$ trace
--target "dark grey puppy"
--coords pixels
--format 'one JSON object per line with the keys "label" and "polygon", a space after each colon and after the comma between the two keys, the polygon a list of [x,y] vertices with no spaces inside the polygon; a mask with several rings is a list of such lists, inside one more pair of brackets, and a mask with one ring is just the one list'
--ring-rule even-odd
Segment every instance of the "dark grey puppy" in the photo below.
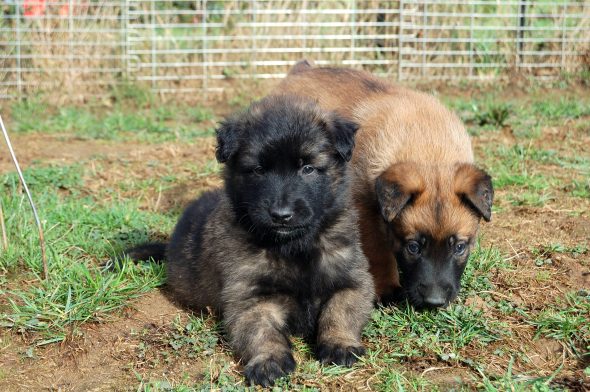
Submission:
{"label": "dark grey puppy", "polygon": [[[180,219],[165,252],[168,289],[177,301],[195,310],[211,307],[221,316],[232,347],[245,364],[244,374],[250,383],[266,386],[296,368],[288,337],[293,334],[315,340],[316,355],[320,362],[351,365],[365,352],[360,340],[361,330],[367,321],[374,302],[374,289],[367,262],[360,247],[356,214],[351,205],[348,180],[348,163],[352,154],[356,124],[320,109],[314,102],[292,96],[270,96],[254,104],[245,112],[227,119],[217,131],[217,159],[225,164],[225,189],[205,193],[188,207]],[[140,258],[164,256],[164,248],[154,244],[133,249],[130,257]]]}

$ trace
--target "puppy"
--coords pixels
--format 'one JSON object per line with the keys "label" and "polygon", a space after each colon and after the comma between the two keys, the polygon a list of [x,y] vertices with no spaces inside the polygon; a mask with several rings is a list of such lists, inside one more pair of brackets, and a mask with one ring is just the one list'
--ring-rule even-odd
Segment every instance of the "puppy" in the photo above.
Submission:
{"label": "puppy", "polygon": [[471,250],[475,244],[480,219],[490,220],[494,192],[490,176],[473,165],[473,155],[469,137],[461,121],[432,96],[390,84],[365,72],[338,68],[315,68],[305,60],[298,63],[276,89],[277,93],[287,93],[315,99],[324,109],[336,111],[361,125],[356,137],[356,146],[352,161],[353,173],[352,186],[354,203],[359,213],[362,247],[369,261],[377,292],[383,303],[403,295],[417,307],[444,307],[457,296],[460,288],[460,280]]}
{"label": "puppy", "polygon": [[[177,301],[195,310],[211,308],[221,316],[232,347],[245,364],[244,373],[250,383],[266,386],[295,369],[295,364],[288,337],[293,333],[315,341],[316,356],[321,362],[351,366],[364,351],[360,338],[361,330],[368,320],[374,299],[374,287],[360,243],[355,212],[351,205],[349,187],[348,162],[351,158],[357,124],[324,110],[310,100],[291,96],[271,96],[253,104],[247,111],[225,120],[217,131],[217,160],[224,163],[224,189],[207,192],[189,206],[180,218],[165,252],[168,290]],[[130,251],[131,258],[159,255],[163,248],[156,245],[146,245]]]}

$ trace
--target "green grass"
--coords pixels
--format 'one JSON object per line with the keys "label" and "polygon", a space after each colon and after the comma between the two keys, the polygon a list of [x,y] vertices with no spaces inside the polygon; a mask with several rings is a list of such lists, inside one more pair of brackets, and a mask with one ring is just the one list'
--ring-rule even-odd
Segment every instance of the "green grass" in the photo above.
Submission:
{"label": "green grass", "polygon": [[[71,164],[35,162],[24,171],[40,212],[48,247],[50,279],[43,281],[36,227],[15,173],[0,175],[0,198],[5,216],[10,247],[0,253],[0,325],[24,338],[22,354],[32,364],[48,352],[42,347],[57,342],[83,342],[84,324],[114,321],[133,300],[163,284],[164,268],[155,264],[135,264],[125,261],[113,271],[106,271],[100,266],[128,246],[170,233],[177,218],[178,207],[162,212],[149,212],[140,200],[186,185],[194,195],[203,190],[192,186],[192,180],[201,184],[219,175],[221,167],[213,157],[197,164],[189,160],[171,163],[153,158],[140,163],[125,160],[115,163],[101,156]],[[526,336],[554,340],[567,347],[567,357],[579,361],[590,349],[590,312],[588,292],[576,289],[565,295],[556,291],[553,301],[531,307],[516,299],[527,296],[529,287],[507,287],[502,277],[518,275],[524,262],[532,263],[531,290],[538,290],[562,275],[556,253],[587,266],[588,243],[569,243],[563,239],[516,239],[527,243],[521,258],[513,259],[512,238],[503,239],[496,232],[492,246],[486,238],[474,248],[464,274],[459,299],[445,310],[418,312],[406,304],[375,309],[363,334],[368,353],[351,369],[337,366],[323,366],[315,359],[313,342],[291,339],[299,363],[293,376],[279,380],[275,389],[310,391],[368,387],[378,391],[485,390],[546,391],[559,389],[552,382],[579,369],[560,367],[543,369],[544,373],[516,370],[527,366],[525,355],[514,351],[514,345],[529,346]],[[467,123],[474,138],[485,137],[478,163],[491,173],[503,212],[522,207],[531,213],[543,206],[552,206],[565,194],[585,209],[590,193],[590,159],[574,150],[566,151],[558,143],[539,145],[549,129],[571,123],[572,139],[587,131],[588,100],[583,97],[532,95],[523,100],[503,95],[499,88],[479,94],[475,99],[446,98]],[[132,84],[123,84],[113,91],[107,102],[93,102],[86,106],[54,107],[41,99],[12,103],[9,129],[16,134],[43,132],[85,139],[102,139],[134,144],[138,149],[167,142],[197,143],[212,136],[216,115],[204,106],[164,103]],[[244,390],[246,386],[223,335],[219,321],[211,317],[183,314],[153,328],[146,325],[128,333],[131,356],[121,360],[121,367],[134,377],[130,388],[142,391]],[[165,370],[179,363],[199,364],[200,371],[171,376]],[[235,94],[228,105],[241,106],[247,103],[246,95]],[[130,175],[139,163],[148,174],[142,177]],[[99,176],[111,170],[123,171],[112,180]],[[442,381],[435,377],[439,368],[452,374]],[[513,139],[501,140],[508,131]],[[11,374],[0,374],[0,382]]]}
{"label": "green grass", "polygon": [[[14,130],[18,132],[34,132],[42,130],[47,133],[69,133],[84,139],[96,139],[122,141],[129,140],[135,140],[154,143],[159,142],[179,140],[188,141],[198,137],[212,136],[214,133],[211,125],[198,125],[201,121],[212,121],[215,117],[206,115],[207,111],[198,115],[193,112],[197,109],[187,108],[185,112],[173,112],[170,107],[161,107],[154,111],[145,109],[134,112],[119,108],[108,112],[103,116],[98,116],[92,113],[93,109],[72,107],[58,109],[55,114],[47,113],[36,117],[35,121],[20,121]],[[181,125],[170,120],[177,118],[182,118],[183,116],[193,118],[202,118],[193,126]],[[32,113],[23,113],[22,116],[32,116]]]}
{"label": "green grass", "polygon": [[524,392],[550,392],[556,390],[549,385],[551,381],[554,377],[554,375],[547,377],[541,377],[535,376],[514,374],[513,367],[513,360],[512,358],[505,373],[501,375],[491,377],[483,373],[482,374],[482,381],[478,386],[480,390],[488,392],[501,392],[505,391]]}
{"label": "green grass", "polygon": [[486,148],[487,159],[486,164],[490,172],[494,173],[493,184],[496,189],[502,189],[511,186],[517,186],[521,189],[536,191],[540,191],[547,190],[551,184],[551,179],[543,174],[535,173],[533,165],[530,162],[536,153],[534,148],[524,146],[520,144],[516,144],[511,147],[507,147],[502,145],[494,148]]}
{"label": "green grass", "polygon": [[587,99],[571,98],[563,98],[558,100],[545,100],[534,102],[531,108],[532,113],[550,121],[560,120],[575,119],[584,116],[590,115],[590,106]]}
{"label": "green grass", "polygon": [[530,319],[529,323],[536,327],[537,331],[537,336],[543,336],[565,342],[575,355],[581,358],[590,355],[590,322],[590,295],[586,290],[573,293],[569,293],[563,298],[559,299],[557,303],[545,309],[536,316]]}
{"label": "green grass", "polygon": [[106,106],[100,102],[95,102],[85,106],[52,106],[39,99],[33,99],[14,103],[11,107],[11,115],[12,121],[7,124],[8,129],[17,133],[43,132],[48,133],[71,134],[83,139],[95,139],[121,141],[134,140],[143,142],[158,143],[169,141],[193,141],[195,138],[213,136],[216,117],[210,109],[199,106],[191,106],[184,104],[174,104],[156,103],[154,97],[147,91],[123,84],[114,88],[111,97],[113,103]]}
{"label": "green grass", "polygon": [[[125,264],[114,272],[103,271],[101,264],[121,251],[126,246],[149,238],[146,226],[170,226],[171,221],[165,217],[140,211],[135,201],[129,200],[113,205],[102,205],[99,198],[83,195],[82,167],[78,165],[60,167],[41,167],[25,171],[25,176],[28,180],[43,222],[48,254],[50,279],[46,281],[41,279],[41,258],[37,232],[28,204],[17,183],[14,174],[4,176],[0,181],[3,191],[0,198],[4,211],[10,211],[5,220],[9,242],[8,250],[0,254],[0,270],[3,276],[12,276],[11,281],[1,290],[8,304],[0,316],[0,323],[23,333],[37,332],[32,338],[38,345],[63,340],[85,321],[97,321],[110,316],[114,311],[127,305],[129,301],[161,284],[163,277],[161,266]],[[59,188],[71,191],[63,194],[55,193]]]}
{"label": "green grass", "polygon": [[393,351],[387,355],[403,360],[408,360],[413,357],[432,355],[443,361],[452,361],[460,359],[460,349],[470,344],[481,346],[500,339],[505,330],[500,324],[489,319],[479,310],[459,304],[454,304],[444,310],[431,312],[418,312],[408,305],[404,305],[397,309],[385,308],[373,313],[372,324],[365,332],[365,336],[371,341],[376,342],[385,337],[392,339]]}

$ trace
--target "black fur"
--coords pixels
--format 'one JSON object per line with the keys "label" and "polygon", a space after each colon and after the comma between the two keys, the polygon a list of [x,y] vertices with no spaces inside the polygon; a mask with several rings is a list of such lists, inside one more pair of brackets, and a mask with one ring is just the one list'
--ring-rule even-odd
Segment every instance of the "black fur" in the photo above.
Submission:
{"label": "black fur", "polygon": [[373,281],[368,272],[368,264],[361,250],[349,192],[347,163],[353,150],[356,124],[323,111],[313,102],[289,96],[272,96],[252,105],[250,109],[224,121],[217,133],[217,160],[226,163],[224,173],[225,189],[205,193],[188,207],[178,222],[167,249],[167,288],[177,301],[195,310],[210,307],[222,317],[233,348],[245,365],[244,372],[250,383],[268,386],[276,379],[293,371],[295,364],[290,348],[289,335],[294,334],[317,340],[319,360],[350,366],[364,350],[360,341],[360,333],[369,316],[374,297]]}

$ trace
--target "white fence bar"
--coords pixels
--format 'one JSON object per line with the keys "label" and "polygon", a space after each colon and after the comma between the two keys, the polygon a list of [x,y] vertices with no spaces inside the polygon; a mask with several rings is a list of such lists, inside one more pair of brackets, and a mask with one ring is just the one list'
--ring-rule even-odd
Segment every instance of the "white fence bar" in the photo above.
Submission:
{"label": "white fence bar", "polygon": [[85,0],[0,0],[3,17],[0,21],[0,98],[24,97],[40,91],[62,92],[76,99],[107,92],[110,87],[124,80],[134,80],[164,94],[221,91],[231,84],[231,80],[253,78],[266,79],[283,77],[291,66],[301,58],[311,58],[319,65],[339,65],[363,68],[375,73],[399,79],[431,79],[435,80],[488,79],[501,76],[508,68],[546,79],[590,66],[584,63],[590,56],[590,5],[587,1],[511,0],[320,0],[107,0],[98,2]]}

